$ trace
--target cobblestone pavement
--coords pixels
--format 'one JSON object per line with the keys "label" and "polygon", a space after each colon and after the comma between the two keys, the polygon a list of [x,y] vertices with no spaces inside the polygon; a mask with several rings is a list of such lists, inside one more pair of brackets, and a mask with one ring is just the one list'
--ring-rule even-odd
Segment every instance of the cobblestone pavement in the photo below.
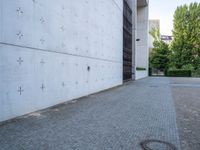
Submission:
{"label": "cobblestone pavement", "polygon": [[[131,82],[122,86],[103,92],[89,96],[67,104],[63,104],[59,106],[39,112],[24,116],[9,123],[2,124],[0,127],[0,150],[142,150],[140,146],[140,142],[150,139],[155,139],[165,141],[175,145],[180,150],[179,138],[176,123],[176,116],[170,86],[169,78],[147,78],[135,82]],[[150,147],[154,150],[168,150],[164,146],[157,144],[150,144]]]}
{"label": "cobblestone pavement", "polygon": [[172,91],[176,109],[177,115],[177,122],[179,130],[182,148],[184,150],[200,150],[200,79],[196,78],[171,78]]}

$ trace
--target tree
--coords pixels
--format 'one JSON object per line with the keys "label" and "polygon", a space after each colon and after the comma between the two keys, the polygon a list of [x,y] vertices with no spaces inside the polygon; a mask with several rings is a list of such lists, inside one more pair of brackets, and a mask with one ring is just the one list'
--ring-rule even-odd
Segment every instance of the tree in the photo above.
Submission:
{"label": "tree", "polygon": [[172,52],[172,60],[171,60],[175,67],[179,69],[186,65],[191,65],[196,69],[200,67],[200,16],[200,4],[196,3],[192,3],[188,6],[189,5],[184,5],[177,8],[174,15],[174,21],[173,40],[171,48]]}
{"label": "tree", "polygon": [[152,50],[150,54],[150,67],[153,68],[161,70],[164,70],[168,68],[169,62],[169,57],[170,53],[169,49],[168,44],[167,44],[160,39],[160,32],[158,28],[153,28],[150,32],[151,35],[154,39],[153,45],[154,47]]}
{"label": "tree", "polygon": [[151,32],[150,30],[150,35],[153,37],[154,41],[159,41],[160,39],[160,32],[159,28],[153,27],[155,28],[152,28]]}

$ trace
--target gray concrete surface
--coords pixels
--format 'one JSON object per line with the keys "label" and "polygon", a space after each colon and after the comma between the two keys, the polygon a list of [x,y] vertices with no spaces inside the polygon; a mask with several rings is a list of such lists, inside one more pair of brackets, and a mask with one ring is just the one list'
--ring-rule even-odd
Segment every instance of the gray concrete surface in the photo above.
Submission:
{"label": "gray concrete surface", "polygon": [[[57,107],[27,115],[0,126],[0,150],[141,150],[140,145],[141,140],[154,139],[165,141],[174,144],[179,149],[180,149],[178,132],[176,124],[176,116],[168,78],[147,78],[123,86],[93,95],[72,102],[67,104],[63,104]],[[163,146],[156,144],[150,144],[151,148],[157,150],[166,150]]]}
{"label": "gray concrete surface", "polygon": [[13,118],[35,111],[47,108],[63,102],[107,89],[122,84],[123,80],[122,74],[123,70],[123,48],[123,1],[121,0],[30,0],[0,0],[0,84],[0,121],[4,121]]}
{"label": "gray concrete surface", "polygon": [[185,150],[200,150],[200,128],[199,130],[200,124],[200,79],[198,78],[171,78],[172,91],[176,109],[177,115],[177,122],[181,141],[182,149]]}

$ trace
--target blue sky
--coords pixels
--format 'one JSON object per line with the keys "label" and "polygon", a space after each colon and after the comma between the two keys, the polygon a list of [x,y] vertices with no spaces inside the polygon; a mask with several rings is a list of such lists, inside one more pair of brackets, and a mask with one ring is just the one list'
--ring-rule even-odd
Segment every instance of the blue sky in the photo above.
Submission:
{"label": "blue sky", "polygon": [[200,0],[148,0],[150,1],[149,16],[150,19],[160,19],[161,27],[161,34],[171,35],[172,34],[171,31],[173,28],[173,16],[174,12],[178,6],[185,4],[190,4],[192,2],[196,2],[200,3]]}

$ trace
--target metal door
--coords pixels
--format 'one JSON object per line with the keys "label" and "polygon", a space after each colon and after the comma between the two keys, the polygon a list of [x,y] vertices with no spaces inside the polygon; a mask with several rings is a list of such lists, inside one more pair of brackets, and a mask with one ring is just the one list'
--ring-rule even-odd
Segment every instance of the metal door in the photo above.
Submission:
{"label": "metal door", "polygon": [[124,81],[131,80],[132,78],[132,11],[128,4],[126,0],[124,0],[123,17],[123,79]]}

